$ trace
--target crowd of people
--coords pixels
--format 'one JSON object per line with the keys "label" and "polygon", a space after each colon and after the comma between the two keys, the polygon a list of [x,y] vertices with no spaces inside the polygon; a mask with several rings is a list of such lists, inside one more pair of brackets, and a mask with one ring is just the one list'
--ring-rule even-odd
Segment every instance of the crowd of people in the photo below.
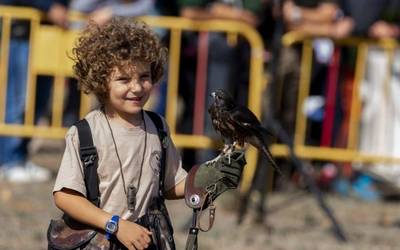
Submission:
{"label": "crowd of people", "polygon": [[[271,75],[271,81],[265,97],[264,115],[273,117],[280,121],[288,132],[293,136],[299,83],[301,50],[297,46],[287,47],[282,46],[281,39],[284,34],[291,31],[297,31],[310,36],[321,37],[313,41],[314,54],[310,96],[306,103],[313,107],[307,114],[312,128],[308,133],[308,144],[320,144],[320,133],[323,116],[323,103],[325,103],[326,81],[330,62],[335,50],[334,39],[340,39],[352,36],[359,36],[377,39],[390,38],[397,39],[400,35],[400,0],[263,0],[258,1],[244,0],[179,0],[173,1],[151,0],[114,1],[110,0],[72,0],[22,1],[0,0],[0,5],[7,5],[36,8],[46,13],[45,23],[59,26],[64,29],[75,28],[68,20],[68,12],[72,10],[84,13],[93,21],[99,25],[104,25],[114,16],[132,17],[146,15],[160,15],[179,16],[198,20],[225,19],[241,21],[257,29],[264,39],[265,48],[264,57],[267,72]],[[192,133],[193,107],[198,56],[197,50],[201,39],[207,39],[208,43],[207,72],[207,93],[219,88],[225,89],[232,93],[239,102],[245,103],[248,80],[248,74],[250,47],[241,37],[233,47],[222,33],[211,33],[205,38],[194,32],[184,32],[182,40],[179,90],[184,106],[178,130],[184,133]],[[25,103],[29,48],[29,22],[15,19],[12,24],[6,99],[6,123],[23,123]],[[48,170],[37,165],[29,160],[27,146],[30,140],[16,137],[0,136],[0,178],[13,182],[31,182],[48,180],[51,176]],[[52,78],[41,75],[38,79],[38,87],[35,114],[36,121],[47,112]],[[77,120],[77,106],[78,102],[76,84],[72,78],[69,82],[70,94],[66,110],[73,112],[64,125],[70,125]],[[344,108],[338,107],[336,113],[335,126],[330,146],[338,146],[336,138],[340,137]],[[193,151],[184,151],[183,158],[189,167],[208,158],[209,152],[195,155]],[[205,133],[213,137],[214,132],[208,119],[205,119]],[[165,99],[166,84],[162,83],[158,89],[160,101]],[[162,114],[165,110],[165,103],[159,102],[154,109]],[[340,58],[346,64],[352,60],[350,52]],[[336,99],[339,107],[344,94],[338,90]],[[345,89],[344,75],[338,83],[339,89]],[[206,106],[212,101],[207,99]],[[346,71],[343,66],[340,72]]]}

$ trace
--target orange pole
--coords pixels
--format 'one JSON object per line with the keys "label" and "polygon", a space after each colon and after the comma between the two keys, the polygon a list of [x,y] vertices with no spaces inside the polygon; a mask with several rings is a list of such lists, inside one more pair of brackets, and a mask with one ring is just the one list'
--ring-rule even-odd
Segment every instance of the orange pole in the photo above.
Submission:
{"label": "orange pole", "polygon": [[208,38],[209,32],[200,32],[199,35],[198,42],[197,65],[196,71],[195,98],[194,106],[193,133],[196,134],[204,134],[204,127],[205,107],[206,99],[207,77],[207,72],[208,50]]}
{"label": "orange pole", "polygon": [[335,119],[335,114],[337,91],[338,80],[340,57],[340,49],[335,48],[331,61],[329,68],[327,83],[326,97],[325,112],[323,123],[322,131],[321,146],[328,146],[326,147],[332,146],[332,138]]}

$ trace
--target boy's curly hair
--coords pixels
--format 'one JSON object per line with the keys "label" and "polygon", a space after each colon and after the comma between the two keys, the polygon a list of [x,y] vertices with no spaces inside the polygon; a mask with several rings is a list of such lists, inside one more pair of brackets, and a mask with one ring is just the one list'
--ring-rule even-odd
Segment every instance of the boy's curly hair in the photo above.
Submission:
{"label": "boy's curly hair", "polygon": [[161,43],[157,35],[144,22],[138,21],[134,21],[128,18],[114,18],[102,27],[92,22],[85,28],[77,42],[72,52],[73,54],[72,58],[75,63],[73,67],[74,73],[78,80],[79,86],[86,94],[93,93],[98,99],[103,104],[108,97],[108,91],[107,84],[114,68],[117,67],[121,68],[128,62],[147,62],[151,64],[151,77],[154,84],[161,79],[167,55],[167,49]]}

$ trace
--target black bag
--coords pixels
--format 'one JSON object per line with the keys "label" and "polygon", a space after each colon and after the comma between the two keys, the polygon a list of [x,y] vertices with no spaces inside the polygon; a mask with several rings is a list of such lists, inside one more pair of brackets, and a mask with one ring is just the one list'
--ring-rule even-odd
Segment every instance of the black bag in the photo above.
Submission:
{"label": "black bag", "polygon": [[[97,233],[97,231],[82,224],[74,220],[65,214],[60,219],[52,219],[48,228],[47,234],[48,244],[48,249],[57,250],[82,249],[87,246]],[[97,149],[94,146],[90,128],[87,120],[83,119],[74,124],[77,128],[80,142],[80,158],[84,168],[84,176],[87,193],[87,199],[98,207],[100,203],[99,182],[97,173],[98,161]]]}
{"label": "black bag", "polygon": [[[146,214],[138,219],[137,223],[149,229],[152,233],[153,244],[148,249],[161,250],[175,250],[175,245],[173,237],[173,229],[164,200],[164,182],[166,158],[166,149],[168,145],[168,136],[164,129],[163,123],[160,117],[155,113],[147,110],[146,112],[152,120],[157,129],[162,149],[161,168],[159,182],[159,197],[151,202]],[[111,242],[105,239],[104,233],[91,228],[76,221],[64,214],[62,218],[51,220],[47,231],[48,247],[49,250],[102,249],[122,250],[126,248],[114,238]],[[84,118],[75,124],[78,130],[78,134],[80,142],[80,157],[84,167],[84,172],[85,184],[87,192],[87,199],[97,206],[99,206],[100,202],[99,181],[97,173],[98,160],[97,151],[94,145],[89,124]]]}
{"label": "black bag", "polygon": [[67,223],[65,219],[53,219],[50,223],[47,233],[48,243],[48,250],[61,250],[80,249],[84,249],[96,235],[98,233],[94,229],[86,228],[80,223]]}
{"label": "black bag", "polygon": [[147,212],[144,217],[148,220],[147,224],[147,228],[152,232],[152,240],[155,245],[157,250],[175,250],[175,244],[173,236],[173,229],[165,203],[163,198],[155,198],[150,204]]}

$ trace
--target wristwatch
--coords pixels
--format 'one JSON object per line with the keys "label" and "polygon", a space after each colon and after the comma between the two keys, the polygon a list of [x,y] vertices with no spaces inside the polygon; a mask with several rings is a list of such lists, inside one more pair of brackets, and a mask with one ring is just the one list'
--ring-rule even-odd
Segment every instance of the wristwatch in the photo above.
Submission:
{"label": "wristwatch", "polygon": [[105,233],[107,240],[110,240],[112,235],[114,235],[118,230],[118,226],[119,218],[121,218],[117,215],[113,215],[111,219],[106,223],[105,229]]}

